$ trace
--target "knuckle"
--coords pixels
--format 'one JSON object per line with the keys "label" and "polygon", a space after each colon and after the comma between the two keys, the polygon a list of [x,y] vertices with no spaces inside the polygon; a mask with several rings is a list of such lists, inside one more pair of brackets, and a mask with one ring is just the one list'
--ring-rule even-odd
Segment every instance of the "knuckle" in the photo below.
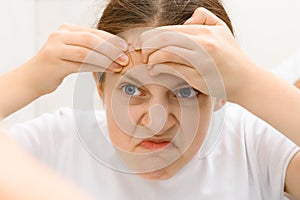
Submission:
{"label": "knuckle", "polygon": [[209,27],[201,27],[201,33],[211,37],[213,34],[213,30]]}
{"label": "knuckle", "polygon": [[218,50],[217,49],[217,44],[215,40],[211,39],[208,39],[204,41],[203,44],[203,45],[205,48],[206,49],[211,52],[214,51]]}
{"label": "knuckle", "polygon": [[93,37],[92,34],[88,33],[81,33],[80,36],[80,41],[85,44],[92,44]]}
{"label": "knuckle", "polygon": [[208,28],[204,29],[205,31],[205,36],[203,42],[204,47],[208,50],[213,51],[217,50],[218,46],[218,41],[215,34],[214,34],[213,30],[212,30]]}
{"label": "knuckle", "polygon": [[[94,31],[98,33],[98,34],[103,36],[108,32],[102,31],[104,30],[95,29]],[[113,37],[113,36],[114,35],[110,36]]]}
{"label": "knuckle", "polygon": [[52,46],[48,46],[50,45],[46,46],[43,48],[43,53],[44,51],[45,55],[49,56],[53,54],[54,51],[53,50]]}
{"label": "knuckle", "polygon": [[82,48],[78,48],[75,53],[76,57],[81,61],[84,61],[88,55],[87,51],[86,50]]}
{"label": "knuckle", "polygon": [[62,24],[61,26],[60,24],[59,30],[70,30],[71,28],[72,27],[68,24]]}
{"label": "knuckle", "polygon": [[61,37],[62,33],[61,31],[55,31],[53,32],[49,35],[48,40],[53,41],[51,40],[56,40]]}
{"label": "knuckle", "polygon": [[198,7],[195,11],[195,13],[200,14],[201,14],[207,10],[203,7]]}
{"label": "knuckle", "polygon": [[45,46],[41,52],[40,53],[41,57],[42,55],[43,60],[48,61],[46,62],[50,64],[54,64],[56,65],[60,54],[59,53],[53,46]]}

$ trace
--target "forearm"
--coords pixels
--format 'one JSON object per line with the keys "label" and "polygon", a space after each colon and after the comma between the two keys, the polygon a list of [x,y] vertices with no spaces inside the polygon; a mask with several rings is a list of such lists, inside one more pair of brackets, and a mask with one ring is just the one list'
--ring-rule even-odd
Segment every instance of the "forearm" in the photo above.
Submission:
{"label": "forearm", "polygon": [[[26,73],[26,64],[9,72],[1,76],[0,77],[0,116],[5,117],[20,109],[30,103],[34,100],[41,95],[35,90],[35,86],[30,83],[34,81],[29,79]],[[38,85],[38,83],[35,84]]]}
{"label": "forearm", "polygon": [[240,88],[240,92],[235,96],[233,97],[232,101],[239,104],[247,109],[251,112],[256,115],[270,124],[289,138],[299,146],[300,146],[300,122],[299,124],[300,116],[300,92],[297,88],[282,80],[268,71],[256,66],[251,66],[251,70],[245,71],[247,74],[242,77],[246,77],[242,88]]}
{"label": "forearm", "polygon": [[26,199],[34,200],[45,199],[43,200],[52,199],[72,199],[81,200],[90,198],[83,194],[70,184],[69,184],[59,176],[55,175],[52,171],[35,161],[34,159],[27,155],[0,130],[0,160],[1,164],[0,179],[0,200],[9,200]]}

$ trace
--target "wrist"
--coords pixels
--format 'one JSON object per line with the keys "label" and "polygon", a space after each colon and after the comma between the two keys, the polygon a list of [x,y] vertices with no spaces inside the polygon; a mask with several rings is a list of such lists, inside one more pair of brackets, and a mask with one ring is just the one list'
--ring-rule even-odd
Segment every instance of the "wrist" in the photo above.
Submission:
{"label": "wrist", "polygon": [[54,77],[53,79],[53,72],[47,67],[45,63],[41,63],[34,57],[26,63],[22,65],[22,66],[18,68],[20,76],[21,76],[20,79],[24,84],[25,89],[30,92],[37,97],[48,94],[54,91],[60,84],[62,80],[59,80],[61,79]]}

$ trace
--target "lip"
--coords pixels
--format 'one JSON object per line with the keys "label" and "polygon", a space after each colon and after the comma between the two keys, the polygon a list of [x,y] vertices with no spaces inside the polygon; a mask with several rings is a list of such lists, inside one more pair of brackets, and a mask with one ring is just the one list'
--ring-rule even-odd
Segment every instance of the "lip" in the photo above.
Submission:
{"label": "lip", "polygon": [[158,150],[173,146],[174,145],[170,142],[172,141],[166,140],[145,140],[141,142],[140,145],[143,148],[151,150]]}

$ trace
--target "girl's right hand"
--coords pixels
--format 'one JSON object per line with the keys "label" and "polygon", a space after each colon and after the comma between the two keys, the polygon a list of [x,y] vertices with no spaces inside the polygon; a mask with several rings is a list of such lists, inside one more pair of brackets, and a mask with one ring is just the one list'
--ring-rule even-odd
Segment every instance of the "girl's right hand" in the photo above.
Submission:
{"label": "girl's right hand", "polygon": [[82,71],[101,72],[107,71],[118,72],[122,70],[122,67],[128,64],[129,60],[126,54],[128,47],[127,42],[121,38],[104,31],[76,26],[70,25],[62,25],[58,30],[54,32],[49,36],[48,40],[39,52],[30,60],[22,66],[23,82],[25,78],[24,84],[29,84],[27,85],[41,95],[47,94],[55,90],[60,85],[64,78],[70,74]]}

